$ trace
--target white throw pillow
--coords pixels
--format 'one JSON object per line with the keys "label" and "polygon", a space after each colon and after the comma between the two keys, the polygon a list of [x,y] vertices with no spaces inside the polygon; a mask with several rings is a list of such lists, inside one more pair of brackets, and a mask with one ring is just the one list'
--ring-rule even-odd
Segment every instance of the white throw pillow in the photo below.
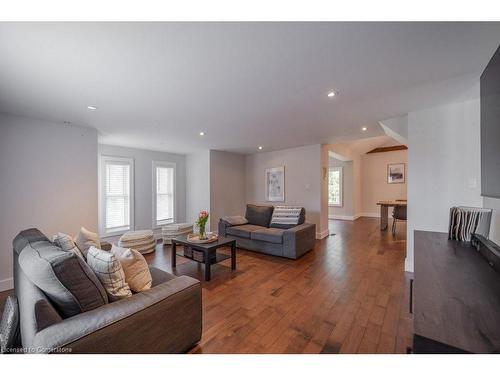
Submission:
{"label": "white throw pillow", "polygon": [[105,289],[109,297],[110,301],[114,301],[131,296],[132,294],[129,286],[126,282],[123,268],[119,260],[113,253],[92,246],[88,249],[87,256],[87,263],[94,272]]}
{"label": "white throw pillow", "polygon": [[100,247],[100,242],[98,234],[90,231],[83,227],[82,226],[80,230],[73,241],[77,244],[76,245],[83,255],[86,260],[87,256],[87,252],[91,246],[93,246],[99,249]]}
{"label": "white throw pillow", "polygon": [[152,277],[147,262],[142,254],[136,250],[124,248],[112,244],[111,254],[112,252],[119,260],[123,268],[125,275],[125,279],[130,288],[134,292],[141,292],[150,289],[152,284]]}
{"label": "white throw pillow", "polygon": [[68,235],[60,232],[53,236],[53,242],[64,251],[72,252],[76,255],[84,259],[83,255],[76,245],[72,238]]}

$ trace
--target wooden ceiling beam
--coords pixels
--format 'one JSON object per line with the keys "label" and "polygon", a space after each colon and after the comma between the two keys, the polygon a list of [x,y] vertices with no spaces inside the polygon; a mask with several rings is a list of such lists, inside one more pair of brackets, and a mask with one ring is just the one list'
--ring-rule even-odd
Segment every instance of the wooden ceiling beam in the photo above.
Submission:
{"label": "wooden ceiling beam", "polygon": [[397,151],[403,150],[407,150],[409,148],[405,145],[397,145],[395,146],[379,147],[367,152],[367,154],[384,152]]}

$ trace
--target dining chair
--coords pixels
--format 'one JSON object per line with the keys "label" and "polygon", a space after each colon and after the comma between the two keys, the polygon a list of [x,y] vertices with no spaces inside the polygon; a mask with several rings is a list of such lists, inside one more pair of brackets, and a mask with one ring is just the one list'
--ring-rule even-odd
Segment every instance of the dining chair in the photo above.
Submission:
{"label": "dining chair", "polygon": [[406,221],[407,219],[407,207],[405,206],[396,206],[395,208],[394,206],[393,215],[392,213],[393,218],[392,233],[394,237],[396,234],[396,225],[398,220],[402,221]]}

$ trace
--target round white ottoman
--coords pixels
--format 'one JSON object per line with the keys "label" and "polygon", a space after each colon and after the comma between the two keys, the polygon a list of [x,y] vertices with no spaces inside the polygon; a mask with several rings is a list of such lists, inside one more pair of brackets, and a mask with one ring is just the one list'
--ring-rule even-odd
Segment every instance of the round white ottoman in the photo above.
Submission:
{"label": "round white ottoman", "polygon": [[155,251],[156,241],[152,230],[139,230],[137,231],[131,231],[127,232],[120,237],[118,245],[124,248],[130,248],[138,251],[142,254],[146,254]]}

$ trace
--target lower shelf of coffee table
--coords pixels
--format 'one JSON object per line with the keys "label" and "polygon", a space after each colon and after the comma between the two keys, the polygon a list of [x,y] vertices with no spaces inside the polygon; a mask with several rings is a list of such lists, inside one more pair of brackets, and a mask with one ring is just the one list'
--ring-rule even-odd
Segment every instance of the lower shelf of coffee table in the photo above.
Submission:
{"label": "lower shelf of coffee table", "polygon": [[[231,256],[229,255],[218,253],[217,253],[215,258],[212,258],[211,264],[215,264],[231,258]],[[192,258],[194,257],[185,256],[182,250],[180,251],[182,252],[176,252],[176,255],[202,264],[205,264],[205,262]]]}

